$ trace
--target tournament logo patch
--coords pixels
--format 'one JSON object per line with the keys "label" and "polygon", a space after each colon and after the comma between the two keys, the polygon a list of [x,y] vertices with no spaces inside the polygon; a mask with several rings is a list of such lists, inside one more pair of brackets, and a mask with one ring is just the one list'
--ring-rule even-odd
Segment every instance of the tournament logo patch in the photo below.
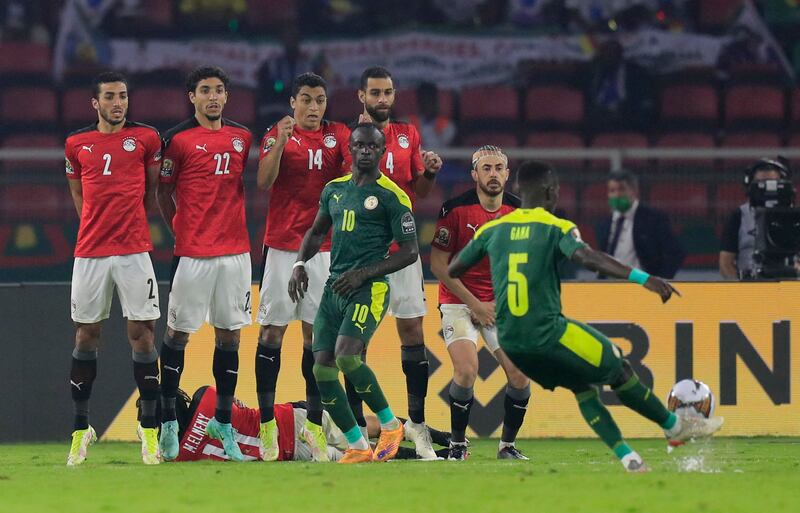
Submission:
{"label": "tournament logo patch", "polygon": [[270,137],[265,140],[265,141],[263,149],[263,152],[266,153],[270,151],[274,145],[276,141],[275,137]]}
{"label": "tournament logo patch", "polygon": [[237,137],[232,139],[232,143],[234,150],[240,153],[243,151],[244,147],[244,141],[240,138]]}
{"label": "tournament logo patch", "polygon": [[410,144],[408,137],[404,134],[402,134],[398,136],[398,143],[401,148],[406,149],[408,148]]}
{"label": "tournament logo patch", "polygon": [[337,143],[337,141],[334,135],[332,134],[326,134],[323,139],[323,144],[324,142],[325,147],[331,149],[335,147]]}
{"label": "tournament logo patch", "polygon": [[370,196],[365,199],[363,204],[364,206],[367,210],[373,210],[377,207],[379,202],[376,196]]}
{"label": "tournament logo patch", "polygon": [[583,242],[581,235],[577,227],[571,230],[571,234],[575,240],[576,239],[579,242]]}
{"label": "tournament logo patch", "polygon": [[67,174],[75,175],[74,169],[71,163],[68,158],[65,158],[65,170]]}
{"label": "tournament logo patch", "polygon": [[415,222],[413,216],[410,212],[406,212],[401,219],[401,230],[403,234],[410,234],[415,233],[416,229],[415,226]]}
{"label": "tournament logo patch", "polygon": [[122,145],[123,149],[127,152],[133,152],[136,148],[136,142],[135,138],[131,137],[127,137],[122,141]]}
{"label": "tournament logo patch", "polygon": [[450,239],[450,235],[449,230],[445,227],[440,227],[436,234],[435,239],[438,244],[442,246],[449,246]]}
{"label": "tournament logo patch", "polygon": [[160,173],[162,177],[171,177],[173,173],[174,169],[174,162],[170,159],[164,159],[162,163],[161,169],[161,173]]}

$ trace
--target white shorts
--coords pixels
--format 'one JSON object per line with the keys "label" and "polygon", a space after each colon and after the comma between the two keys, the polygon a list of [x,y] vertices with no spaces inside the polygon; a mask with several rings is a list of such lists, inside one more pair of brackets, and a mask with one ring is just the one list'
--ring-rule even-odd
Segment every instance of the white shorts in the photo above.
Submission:
{"label": "white shorts", "polygon": [[189,333],[197,332],[206,320],[214,327],[227,330],[236,330],[251,324],[251,266],[249,253],[204,258],[180,257],[173,276],[169,300],[168,326],[174,330]]}
{"label": "white shorts", "polygon": [[330,252],[319,252],[304,265],[309,278],[308,288],[303,297],[297,303],[293,303],[288,293],[288,284],[293,271],[293,266],[297,259],[297,252],[286,251],[273,248],[266,248],[263,277],[260,292],[260,305],[256,319],[257,323],[264,326],[268,325],[285,326],[296,319],[313,325],[323,292],[325,284],[329,276],[330,262]]}
{"label": "white shorts", "polygon": [[419,257],[416,262],[387,276],[390,293],[390,298],[388,314],[396,318],[405,319],[424,317],[427,311],[424,289],[424,279],[421,261]]}
{"label": "white shorts", "polygon": [[489,327],[477,326],[472,322],[470,310],[466,305],[460,304],[443,304],[439,306],[442,314],[442,327],[444,339],[447,346],[457,340],[469,340],[477,346],[478,334],[480,333],[487,347],[493,354],[500,348],[498,340],[496,326]]}
{"label": "white shorts", "polygon": [[148,252],[134,254],[92,258],[76,257],[74,261],[71,291],[71,317],[74,322],[87,324],[99,322],[109,317],[114,289],[116,287],[122,308],[124,317],[134,321],[143,321],[154,320],[160,317],[158,286]]}

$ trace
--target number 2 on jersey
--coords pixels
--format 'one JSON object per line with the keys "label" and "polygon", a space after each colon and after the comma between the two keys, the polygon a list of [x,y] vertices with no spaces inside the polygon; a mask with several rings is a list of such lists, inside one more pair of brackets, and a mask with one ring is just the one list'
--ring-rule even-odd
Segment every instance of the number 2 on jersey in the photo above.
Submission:
{"label": "number 2 on jersey", "polygon": [[[229,174],[230,155],[227,151],[223,153],[214,153],[213,157],[216,163],[216,169],[214,174],[217,175]],[[224,168],[223,165],[223,160],[224,162]]]}
{"label": "number 2 on jersey", "polygon": [[112,158],[111,154],[107,153],[105,153],[102,157],[105,162],[105,165],[102,174],[105,175],[111,175],[111,171],[110,167]]}
{"label": "number 2 on jersey", "polygon": [[507,297],[510,313],[517,317],[522,317],[529,311],[528,286],[527,278],[517,267],[528,262],[528,253],[510,253],[508,256],[508,280]]}

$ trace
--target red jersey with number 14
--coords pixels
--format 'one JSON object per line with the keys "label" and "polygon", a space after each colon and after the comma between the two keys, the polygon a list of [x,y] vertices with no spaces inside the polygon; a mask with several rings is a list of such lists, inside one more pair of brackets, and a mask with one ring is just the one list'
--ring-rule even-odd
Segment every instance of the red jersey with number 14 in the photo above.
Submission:
{"label": "red jersey with number 14", "polygon": [[[221,442],[208,436],[205,431],[208,423],[214,416],[217,396],[215,388],[208,386],[202,392],[202,396],[180,441],[180,447],[176,461],[193,461],[205,459],[222,460],[228,459],[224,452]],[[261,459],[259,434],[260,424],[259,409],[249,408],[235,400],[232,408],[231,417],[232,426],[238,432],[237,442],[246,460]],[[273,407],[279,431],[279,461],[293,460],[294,455],[295,432],[294,415],[292,404],[278,404]]]}
{"label": "red jersey with number 14", "polygon": [[[282,152],[279,173],[270,190],[270,200],[264,239],[265,246],[286,251],[298,251],[305,233],[312,225],[318,209],[319,197],[326,183],[345,174],[344,161],[349,152],[348,148],[350,131],[344,124],[323,120],[320,129],[313,131],[302,130],[296,125]],[[273,125],[264,136],[261,145],[260,159],[265,158],[272,150],[277,138],[277,128]],[[330,237],[327,237],[319,251],[330,251]]]}
{"label": "red jersey with number 14", "polygon": [[143,124],[126,121],[122,129],[114,133],[100,133],[96,123],[70,134],[65,141],[66,175],[69,180],[81,180],[83,202],[78,236],[74,256],[90,258],[139,253],[153,250],[144,202],[147,166],[158,164],[161,158],[161,142],[156,129]]}
{"label": "red jersey with number 14", "polygon": [[160,178],[161,182],[176,184],[176,214],[173,221],[173,232],[175,236],[175,256],[209,257],[247,253],[250,249],[245,217],[243,174],[252,140],[251,132],[245,127],[225,119],[220,130],[211,130],[203,127],[193,117],[166,132],[163,141],[163,158]]}
{"label": "red jersey with number 14", "polygon": [[[472,240],[479,227],[487,222],[507,214],[520,206],[519,198],[504,191],[502,204],[499,210],[492,212],[485,210],[481,204],[476,190],[473,189],[443,203],[431,245],[450,254],[449,261]],[[466,288],[481,302],[490,302],[494,299],[489,258],[485,257],[479,263],[468,270],[460,279]],[[439,304],[464,304],[462,300],[447,288],[444,283],[439,284]]]}

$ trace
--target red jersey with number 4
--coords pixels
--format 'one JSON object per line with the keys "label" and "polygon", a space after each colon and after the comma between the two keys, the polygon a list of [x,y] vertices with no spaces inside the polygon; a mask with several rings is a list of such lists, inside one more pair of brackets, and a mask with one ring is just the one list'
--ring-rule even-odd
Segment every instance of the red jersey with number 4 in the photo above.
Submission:
{"label": "red jersey with number 4", "polygon": [[223,118],[223,127],[216,131],[205,128],[193,117],[166,132],[163,141],[163,159],[160,177],[161,182],[176,184],[176,214],[173,221],[173,232],[175,236],[175,256],[210,257],[245,253],[250,251],[249,236],[246,227],[243,176],[252,140],[251,132],[245,127]]}
{"label": "red jersey with number 4", "polygon": [[[473,189],[443,203],[431,245],[450,254],[449,261],[472,240],[479,227],[487,222],[502,216],[520,207],[520,200],[512,194],[504,191],[502,204],[499,210],[492,212],[485,210],[481,204],[476,190]],[[467,289],[481,302],[490,302],[494,299],[489,258],[485,257],[479,263],[468,270],[460,279]],[[441,282],[439,288],[439,304],[463,304],[464,302]]]}
{"label": "red jersey with number 4", "polygon": [[[296,125],[282,152],[278,175],[270,190],[270,200],[264,239],[264,246],[287,251],[298,251],[305,233],[312,225],[318,209],[320,195],[326,183],[346,173],[345,156],[350,154],[348,149],[350,131],[345,124],[324,120],[319,130],[313,131],[302,130]],[[260,159],[265,158],[272,150],[277,137],[277,129],[274,125],[264,135],[261,145]],[[319,251],[330,251],[330,237],[327,237]]]}
{"label": "red jersey with number 4", "polygon": [[79,230],[74,257],[101,257],[139,253],[153,250],[144,202],[147,166],[158,165],[161,158],[161,142],[156,128],[127,120],[120,131],[108,134],[99,132],[94,124],[70,134],[65,141],[66,173],[67,178],[81,181],[83,201]]}
{"label": "red jersey with number 4", "polygon": [[[176,461],[195,461],[204,459],[223,460],[228,459],[224,452],[221,442],[208,436],[205,431],[208,423],[214,416],[217,396],[215,388],[208,386],[202,392],[202,396],[180,441],[180,447]],[[237,442],[246,460],[261,459],[259,434],[260,424],[259,409],[249,408],[235,400],[231,414],[231,422],[237,433]],[[289,461],[293,459],[295,438],[293,404],[278,404],[273,407],[279,434],[279,461]]]}

